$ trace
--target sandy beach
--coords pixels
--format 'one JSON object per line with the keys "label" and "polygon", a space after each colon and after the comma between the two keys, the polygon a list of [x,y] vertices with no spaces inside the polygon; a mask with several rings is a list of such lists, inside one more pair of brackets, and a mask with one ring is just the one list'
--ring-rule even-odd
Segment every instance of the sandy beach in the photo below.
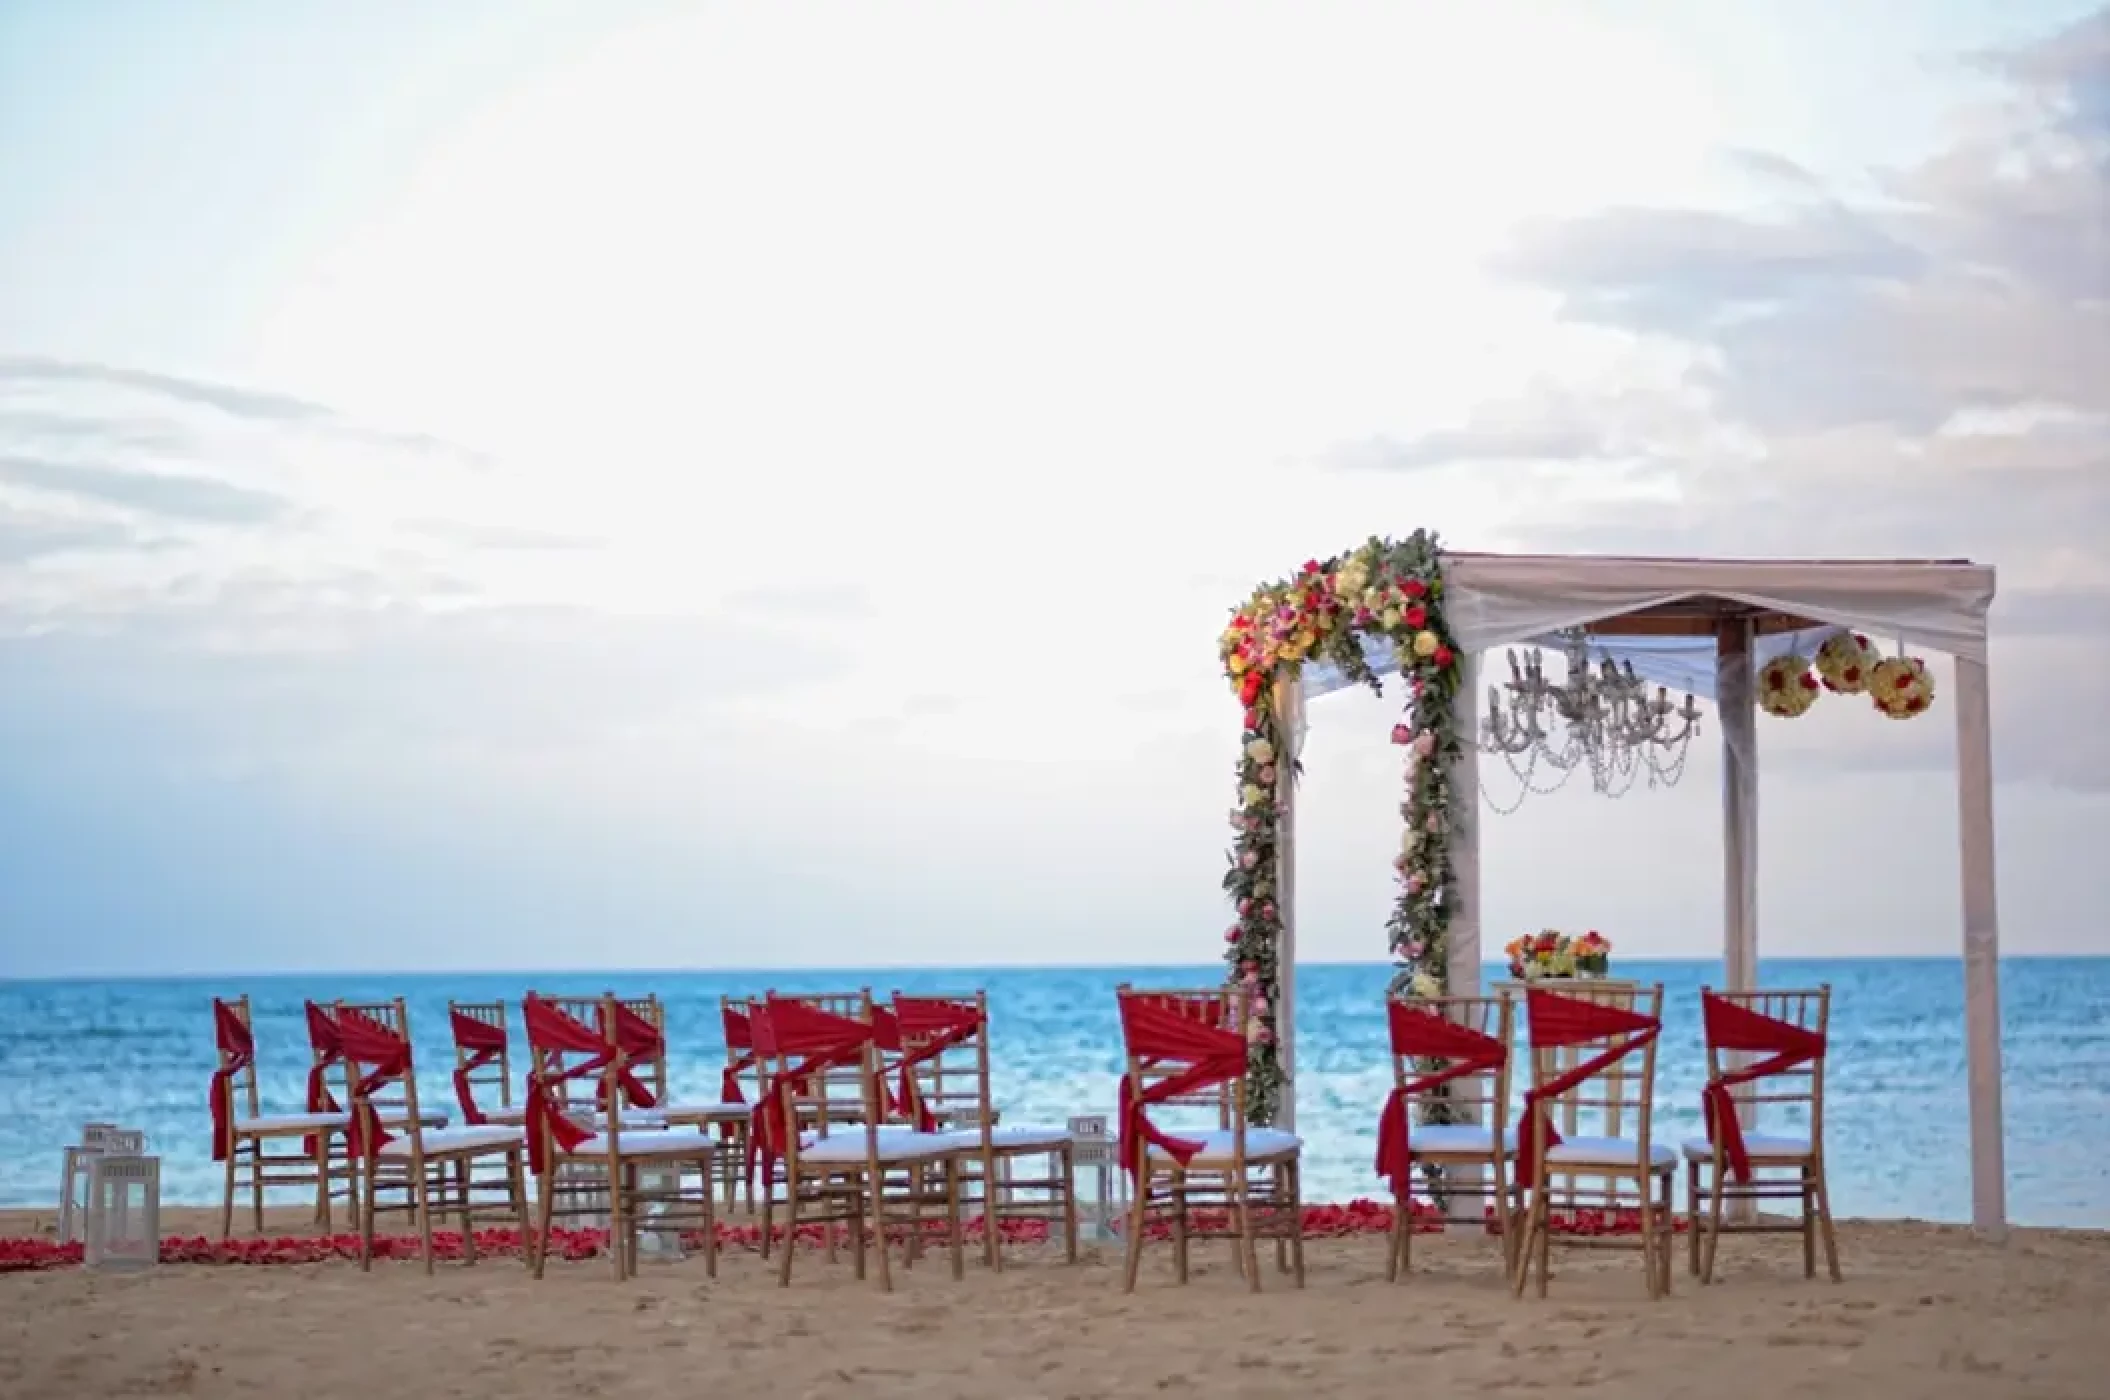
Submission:
{"label": "sandy beach", "polygon": [[[1508,1394],[1587,1390],[1632,1400],[1776,1394],[1822,1400],[1887,1396],[2095,1400],[2110,1372],[2110,1234],[2019,1230],[2005,1247],[1982,1246],[1961,1228],[1847,1221],[1840,1228],[1846,1283],[1805,1282],[1795,1240],[1766,1237],[1725,1240],[1719,1282],[1702,1290],[1680,1270],[1677,1297],[1651,1305],[1631,1254],[1572,1251],[1560,1257],[1550,1299],[1511,1299],[1484,1238],[1423,1237],[1412,1281],[1387,1285],[1378,1239],[1317,1240],[1309,1249],[1310,1287],[1298,1294],[1270,1272],[1268,1293],[1249,1297],[1215,1245],[1190,1286],[1172,1285],[1163,1250],[1154,1250],[1139,1293],[1123,1296],[1112,1249],[1093,1249],[1078,1268],[1028,1249],[999,1277],[971,1262],[965,1283],[951,1281],[939,1259],[897,1276],[892,1296],[809,1254],[787,1292],[752,1252],[729,1250],[713,1283],[696,1260],[654,1266],[629,1284],[613,1283],[602,1260],[555,1265],[538,1286],[516,1258],[443,1265],[432,1279],[417,1264],[385,1263],[366,1276],[349,1262],[261,1268],[166,1266],[146,1276],[94,1276],[77,1269],[0,1276],[0,1397],[109,1393],[344,1398],[508,1395],[532,1400],[708,1393],[718,1396],[1032,1397],[1395,1395],[1405,1389]],[[49,1227],[49,1214],[0,1212],[0,1235],[25,1236]],[[167,1211],[168,1233],[209,1231],[212,1211]]]}

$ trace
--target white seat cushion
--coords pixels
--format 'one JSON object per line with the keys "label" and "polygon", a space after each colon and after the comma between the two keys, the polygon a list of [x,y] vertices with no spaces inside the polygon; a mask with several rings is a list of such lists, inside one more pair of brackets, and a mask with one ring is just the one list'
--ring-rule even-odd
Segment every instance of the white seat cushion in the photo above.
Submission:
{"label": "white seat cushion", "polygon": [[[401,1106],[383,1107],[379,1114],[381,1124],[390,1127],[409,1124],[410,1119],[407,1109]],[[418,1120],[424,1127],[437,1128],[445,1127],[449,1121],[447,1113],[421,1108]]]}
{"label": "white seat cushion", "polygon": [[[1072,1140],[1072,1135],[1064,1128],[1012,1125],[993,1127],[990,1134],[991,1146],[998,1151],[1053,1150]],[[982,1143],[981,1131],[978,1127],[943,1132],[940,1136],[957,1147],[978,1152]]]}
{"label": "white seat cushion", "polygon": [[524,1104],[518,1104],[492,1108],[483,1110],[489,1124],[510,1124],[515,1125],[524,1124],[527,1110]]}
{"label": "white seat cushion", "polygon": [[264,1134],[306,1132],[329,1128],[342,1128],[348,1125],[349,1113],[323,1113],[270,1114],[253,1117],[237,1117],[234,1127],[237,1133],[260,1133]]}
{"label": "white seat cushion", "polygon": [[[663,1128],[632,1131],[626,1125],[617,1138],[616,1144],[623,1157],[669,1155],[700,1156],[715,1150],[716,1142],[712,1136],[694,1128]],[[570,1150],[570,1155],[575,1157],[604,1156],[609,1152],[609,1140],[605,1134],[597,1134]]]}
{"label": "white seat cushion", "polygon": [[753,1111],[752,1106],[746,1103],[713,1101],[677,1102],[660,1105],[655,1111],[668,1122],[747,1122]]}
{"label": "white seat cushion", "polygon": [[[882,1129],[877,1135],[877,1157],[883,1164],[940,1156],[959,1151],[960,1147],[945,1135],[920,1133],[906,1129]],[[863,1163],[867,1155],[867,1135],[861,1131],[840,1131],[800,1146],[799,1155],[801,1162],[822,1165]]]}
{"label": "white seat cushion", "polygon": [[[1550,1166],[1569,1168],[1589,1165],[1635,1167],[1641,1163],[1641,1149],[1638,1140],[1609,1137],[1583,1136],[1569,1139],[1547,1151],[1546,1160]],[[1674,1165],[1678,1157],[1674,1150],[1660,1143],[1651,1142],[1649,1154],[1651,1164],[1658,1167]]]}
{"label": "white seat cushion", "polygon": [[406,1134],[392,1138],[380,1147],[379,1155],[386,1158],[407,1158],[411,1154],[414,1140],[419,1142],[425,1155],[431,1155],[524,1146],[524,1137],[518,1128],[489,1125],[437,1130],[424,1130],[421,1135]]}
{"label": "white seat cushion", "polygon": [[[1290,1133],[1268,1128],[1248,1127],[1245,1134],[1245,1156],[1250,1160],[1297,1154],[1301,1151],[1301,1139]],[[1234,1151],[1235,1135],[1234,1130],[1220,1130],[1198,1133],[1167,1129],[1170,1136],[1203,1144],[1189,1165],[1227,1161]],[[1171,1155],[1160,1148],[1153,1148],[1151,1156],[1154,1161],[1172,1161]]]}
{"label": "white seat cushion", "polygon": [[[1432,1124],[1415,1126],[1410,1130],[1409,1145],[1416,1156],[1449,1154],[1488,1157],[1493,1156],[1493,1133],[1489,1127],[1470,1124]],[[1504,1155],[1515,1155],[1519,1140],[1517,1125],[1511,1124],[1504,1128]]]}
{"label": "white seat cushion", "polygon": [[[1754,1162],[1798,1162],[1812,1155],[1812,1145],[1808,1137],[1746,1133],[1743,1140],[1748,1157]],[[1694,1161],[1712,1161],[1713,1149],[1707,1138],[1689,1138],[1681,1144],[1684,1157]]]}

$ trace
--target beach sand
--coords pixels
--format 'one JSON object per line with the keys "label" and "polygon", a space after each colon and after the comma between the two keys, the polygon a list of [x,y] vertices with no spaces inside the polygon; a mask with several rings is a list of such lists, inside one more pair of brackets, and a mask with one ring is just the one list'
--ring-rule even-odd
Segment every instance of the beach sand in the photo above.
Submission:
{"label": "beach sand", "polygon": [[[1740,1397],[2097,1400],[2110,1392],[2110,1234],[2019,1230],[2004,1247],[1983,1246],[1962,1229],[1907,1223],[1841,1223],[1844,1284],[1805,1281],[1793,1236],[1725,1239],[1716,1284],[1703,1289],[1679,1267],[1674,1298],[1648,1302],[1633,1253],[1572,1251],[1557,1255],[1551,1297],[1514,1300],[1503,1287],[1492,1240],[1469,1236],[1418,1239],[1414,1277],[1387,1285],[1378,1238],[1313,1241],[1304,1292],[1268,1268],[1266,1294],[1248,1295],[1218,1241],[1197,1248],[1202,1266],[1186,1288],[1171,1283],[1166,1248],[1152,1248],[1138,1293],[1121,1294],[1116,1250],[1100,1246],[1077,1268],[1037,1248],[1016,1249],[1001,1276],[971,1261],[965,1282],[951,1280],[941,1254],[903,1273],[890,1296],[816,1252],[803,1254],[789,1291],[752,1251],[728,1250],[712,1283],[698,1260],[648,1265],[641,1278],[616,1284],[604,1260],[556,1264],[538,1285],[517,1258],[441,1264],[432,1279],[415,1263],[237,1268],[170,1265],[140,1276],[91,1275],[79,1269],[0,1276],[0,1396],[40,1400],[79,1394],[250,1396],[315,1400],[473,1396],[544,1400],[691,1395],[1009,1400],[1184,1395],[1214,1400],[1584,1392],[1634,1400]],[[49,1213],[0,1212],[0,1235],[24,1236],[49,1227]],[[166,1234],[211,1232],[216,1212],[168,1210]]]}

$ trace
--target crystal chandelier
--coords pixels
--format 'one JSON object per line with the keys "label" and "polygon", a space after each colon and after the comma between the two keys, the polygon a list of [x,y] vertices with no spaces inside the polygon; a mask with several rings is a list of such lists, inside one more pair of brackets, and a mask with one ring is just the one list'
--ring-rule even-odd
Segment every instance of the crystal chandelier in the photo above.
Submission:
{"label": "crystal chandelier", "polygon": [[[1595,792],[1615,797],[1625,794],[1644,773],[1651,788],[1674,785],[1682,776],[1691,741],[1699,732],[1699,710],[1691,694],[1674,706],[1665,687],[1651,688],[1628,664],[1590,660],[1585,633],[1578,629],[1562,633],[1567,675],[1557,684],[1545,678],[1539,649],[1506,653],[1511,677],[1502,687],[1490,686],[1480,745],[1483,752],[1503,755],[1523,786],[1512,811],[1527,792],[1548,793],[1564,785],[1578,771],[1587,769]],[[1538,779],[1541,765],[1552,772],[1550,782]]]}

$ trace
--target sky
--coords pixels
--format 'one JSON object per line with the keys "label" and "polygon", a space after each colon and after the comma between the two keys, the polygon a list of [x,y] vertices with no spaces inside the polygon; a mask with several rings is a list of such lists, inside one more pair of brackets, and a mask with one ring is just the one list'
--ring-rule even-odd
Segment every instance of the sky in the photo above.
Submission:
{"label": "sky", "polygon": [[[376,969],[1180,963],[1215,957],[1237,720],[1214,651],[1228,609],[1305,558],[1426,526],[1460,549],[1978,558],[2001,571],[1992,623],[2002,939],[2010,953],[2109,952],[2110,659],[2110,7],[2045,0],[1948,0],[1872,11],[1813,0],[1484,0],[1476,5],[733,3],[87,0],[0,8],[0,977]],[[1955,955],[1960,937],[1952,710],[1902,725],[1844,703],[1761,725],[1761,954]],[[1677,788],[1610,799],[1571,789],[1483,819],[1483,935],[1590,926],[1631,957],[1719,955],[1721,770],[1711,724]],[[1311,961],[1382,959],[1399,785],[1388,700],[1348,694],[1316,704],[1300,806],[1299,943]],[[1515,783],[1490,764],[1489,801],[1509,807]]]}

